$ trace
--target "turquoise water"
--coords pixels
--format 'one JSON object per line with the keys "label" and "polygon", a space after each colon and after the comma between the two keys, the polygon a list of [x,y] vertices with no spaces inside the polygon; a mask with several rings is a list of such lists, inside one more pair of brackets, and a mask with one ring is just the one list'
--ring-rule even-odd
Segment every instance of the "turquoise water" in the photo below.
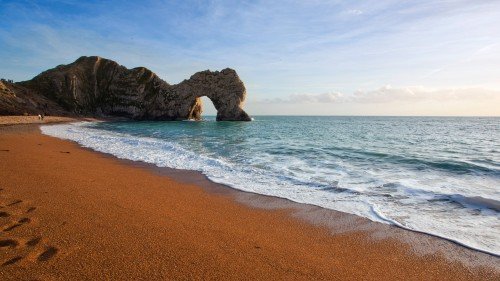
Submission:
{"label": "turquoise water", "polygon": [[201,122],[115,122],[66,124],[41,127],[46,134],[76,141],[82,145],[123,158],[152,163],[158,166],[201,171],[212,180],[241,190],[286,198],[297,202],[313,204],[366,217],[379,222],[388,223],[444,237],[474,248],[500,255],[500,118],[369,117],[275,117],[257,116],[253,122],[215,122],[213,117]]}

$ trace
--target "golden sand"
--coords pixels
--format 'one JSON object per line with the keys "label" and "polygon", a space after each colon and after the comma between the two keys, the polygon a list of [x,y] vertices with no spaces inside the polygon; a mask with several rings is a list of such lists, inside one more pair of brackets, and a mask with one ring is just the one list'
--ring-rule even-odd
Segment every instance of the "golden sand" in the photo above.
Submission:
{"label": "golden sand", "polygon": [[266,210],[249,207],[235,201],[231,195],[207,192],[203,187],[180,183],[146,168],[134,167],[114,158],[81,148],[73,143],[42,135],[36,125],[20,125],[0,128],[0,280],[103,280],[164,280],[208,280],[212,279],[255,280],[500,280],[500,272],[480,267],[469,268],[458,262],[452,262],[440,255],[415,255],[405,243],[390,239],[373,240],[361,231],[333,235],[327,228],[312,225],[291,216],[287,210]]}

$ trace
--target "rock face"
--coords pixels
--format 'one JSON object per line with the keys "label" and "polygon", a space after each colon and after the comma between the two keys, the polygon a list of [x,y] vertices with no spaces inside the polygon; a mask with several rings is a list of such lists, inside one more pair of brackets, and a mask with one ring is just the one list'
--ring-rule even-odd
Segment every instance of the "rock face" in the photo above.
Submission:
{"label": "rock face", "polygon": [[42,95],[41,95],[34,91],[11,82],[9,82],[5,81],[0,81],[0,115],[22,115],[26,114],[33,115],[37,115],[43,112],[50,113],[48,114],[63,116],[70,115],[70,113],[53,101]]}
{"label": "rock face", "polygon": [[38,93],[68,111],[80,115],[115,116],[123,116],[140,120],[173,120],[200,119],[202,111],[201,97],[206,96],[212,101],[217,111],[217,121],[251,121],[250,117],[242,108],[246,95],[245,87],[235,71],[228,68],[221,71],[204,71],[196,73],[189,79],[175,85],[170,85],[151,71],[143,67],[128,69],[111,60],[95,57],[82,57],[69,65],[61,65],[42,73],[28,81],[15,83],[21,88]]}

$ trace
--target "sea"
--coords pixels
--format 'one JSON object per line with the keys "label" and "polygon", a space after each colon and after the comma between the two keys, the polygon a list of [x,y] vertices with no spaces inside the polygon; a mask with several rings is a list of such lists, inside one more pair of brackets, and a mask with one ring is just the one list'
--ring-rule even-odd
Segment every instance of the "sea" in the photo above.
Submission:
{"label": "sea", "polygon": [[42,126],[43,134],[74,141],[85,147],[126,159],[146,162],[161,167],[199,171],[215,182],[243,191],[278,197],[362,216],[371,220],[441,237],[477,250],[500,256],[500,118],[452,117],[422,117],[254,116],[253,122],[216,122],[214,117],[207,117],[202,121],[148,122],[82,122]]}

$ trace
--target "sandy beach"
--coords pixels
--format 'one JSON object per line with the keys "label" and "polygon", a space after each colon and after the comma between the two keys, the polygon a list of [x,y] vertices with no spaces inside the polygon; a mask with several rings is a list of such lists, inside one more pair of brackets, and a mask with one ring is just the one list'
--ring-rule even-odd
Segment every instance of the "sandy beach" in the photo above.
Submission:
{"label": "sandy beach", "polygon": [[76,118],[56,116],[45,116],[42,121],[38,116],[32,116],[34,115],[30,116],[0,116],[0,125],[7,125],[30,124],[36,124],[55,123],[75,121],[77,120]]}
{"label": "sandy beach", "polygon": [[136,280],[221,280],[447,280],[500,280],[499,258],[470,250],[440,239],[376,223],[349,215],[298,204],[287,203],[282,200],[215,187],[194,173],[168,171],[118,159],[82,148],[74,143],[42,135],[37,124],[0,126],[0,280],[87,280],[91,279]]}

